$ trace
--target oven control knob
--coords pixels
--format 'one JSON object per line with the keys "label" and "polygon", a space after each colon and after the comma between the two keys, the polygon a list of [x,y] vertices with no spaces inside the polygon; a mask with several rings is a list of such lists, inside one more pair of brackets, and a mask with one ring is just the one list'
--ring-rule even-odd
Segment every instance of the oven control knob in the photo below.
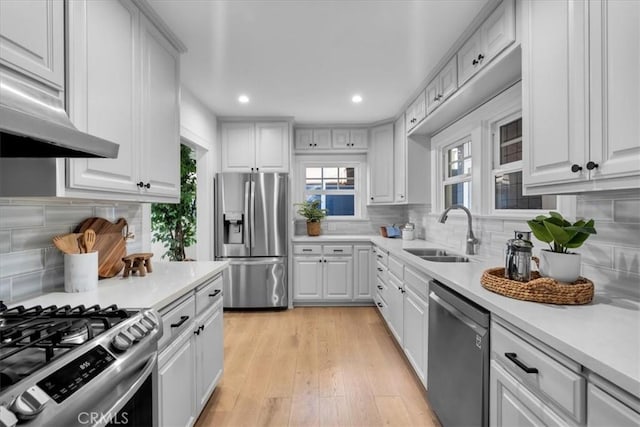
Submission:
{"label": "oven control knob", "polygon": [[18,421],[16,417],[13,412],[12,412],[4,406],[0,406],[0,427],[15,427]]}
{"label": "oven control knob", "polygon": [[155,325],[155,323],[148,318],[144,317],[146,318],[141,319],[139,323],[145,327],[150,331],[151,331],[154,329]]}
{"label": "oven control knob", "polygon": [[130,348],[133,343],[134,339],[129,333],[123,331],[119,333],[112,339],[111,344],[114,349],[118,352],[123,352]]}
{"label": "oven control knob", "polygon": [[133,327],[139,328],[142,332],[145,335],[149,334],[151,330],[148,326],[143,323],[142,320],[133,325]]}
{"label": "oven control knob", "polygon": [[11,410],[15,413],[20,420],[26,420],[36,417],[45,407],[45,406],[50,399],[46,393],[37,386],[33,386],[25,391],[17,397],[11,406]]}
{"label": "oven control knob", "polygon": [[135,324],[128,328],[127,332],[133,337],[135,342],[137,342],[141,340],[145,336],[145,332],[139,325]]}

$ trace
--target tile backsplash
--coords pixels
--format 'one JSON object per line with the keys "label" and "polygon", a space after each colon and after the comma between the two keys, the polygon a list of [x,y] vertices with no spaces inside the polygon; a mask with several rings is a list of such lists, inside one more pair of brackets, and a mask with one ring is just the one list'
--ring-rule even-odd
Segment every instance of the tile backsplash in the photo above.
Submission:
{"label": "tile backsplash", "polygon": [[[368,220],[346,220],[342,221],[338,220],[321,221],[322,235],[340,235],[379,234],[379,227],[384,225],[401,224],[407,222],[407,210],[406,206],[370,206],[367,208],[368,214]],[[295,220],[294,235],[306,235],[306,224],[305,220]]]}
{"label": "tile backsplash", "polygon": [[[64,263],[63,254],[53,246],[52,239],[55,235],[72,232],[78,224],[88,217],[102,217],[112,221],[122,217],[126,219],[129,225],[134,227],[137,233],[142,232],[142,205],[135,203],[106,203],[54,200],[38,200],[0,199],[0,299],[9,302],[44,293],[64,289]],[[134,240],[127,243],[127,253],[142,252],[142,239],[138,235]]]}
{"label": "tile backsplash", "polygon": [[[636,294],[640,292],[640,189],[591,193],[577,196],[576,218],[595,219],[597,234],[592,236],[576,251],[582,254],[582,274],[597,283],[605,284],[610,287],[618,287],[623,290],[629,290]],[[466,216],[450,216],[445,225],[437,222],[438,213],[432,213],[427,208],[415,207],[408,210],[408,218],[417,218],[418,233],[426,234],[426,239],[452,247],[456,247],[460,252],[464,251],[467,228]],[[481,243],[477,249],[481,255],[503,256],[506,240],[513,238],[514,230],[529,230],[525,220],[520,220],[490,217],[481,217],[473,220],[474,233]],[[534,239],[534,255],[548,246]]]}

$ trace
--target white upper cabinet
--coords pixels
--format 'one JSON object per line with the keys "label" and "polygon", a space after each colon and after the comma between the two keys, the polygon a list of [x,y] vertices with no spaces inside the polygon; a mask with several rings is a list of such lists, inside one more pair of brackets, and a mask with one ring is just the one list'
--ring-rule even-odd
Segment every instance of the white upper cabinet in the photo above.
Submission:
{"label": "white upper cabinet", "polygon": [[547,2],[525,1],[523,5],[523,114],[524,186],[527,194],[552,194],[628,188],[637,188],[640,184],[640,82],[640,2],[608,1],[579,2],[567,1]]}
{"label": "white upper cabinet", "polygon": [[63,92],[65,80],[64,58],[64,2],[57,0],[27,1],[19,0],[1,0],[0,5],[0,63],[21,74],[25,75],[42,83],[58,92]]}
{"label": "white upper cabinet", "polygon": [[393,202],[394,198],[394,184],[393,161],[394,150],[393,131],[393,124],[379,126],[371,129],[371,138],[368,159],[368,175],[369,191],[368,204],[389,203]]}
{"label": "white upper cabinet", "polygon": [[457,68],[457,57],[454,56],[428,86],[425,91],[426,99],[426,114],[428,115],[434,110],[452,94],[458,89]]}
{"label": "white upper cabinet", "polygon": [[403,115],[394,122],[393,152],[394,166],[393,164],[394,178],[394,192],[393,201],[396,203],[406,203],[407,199],[406,188],[407,190],[408,172],[406,167],[407,161],[407,138],[405,128],[405,119]]}
{"label": "white upper cabinet", "polygon": [[252,171],[269,172],[289,172],[289,123],[285,122],[224,122],[221,124],[222,166],[223,172],[248,172]]}
{"label": "white upper cabinet", "polygon": [[426,117],[426,103],[425,92],[423,91],[414,101],[405,112],[406,128],[407,133],[416,126],[420,121]]}
{"label": "white upper cabinet", "polygon": [[[424,141],[408,136],[405,130],[405,120],[402,115],[394,124],[393,137],[393,197],[391,201],[395,204],[409,204],[428,203],[430,191],[429,178],[430,166],[428,145]],[[389,158],[385,164],[381,159],[377,169],[371,169],[372,174],[379,173],[379,167],[390,168]]]}
{"label": "white upper cabinet", "polygon": [[176,201],[180,194],[179,160],[179,53],[131,2],[109,1],[87,1],[75,0],[68,4],[69,112],[74,125],[85,132],[118,143],[120,147],[117,159],[70,159],[67,163],[67,184],[70,190],[67,195],[73,195],[75,191],[90,191],[91,197],[143,201]]}
{"label": "white upper cabinet", "polygon": [[313,129],[303,128],[296,129],[295,148],[298,151],[311,151],[315,150],[325,152],[336,152],[353,151],[362,152],[367,150],[368,146],[368,138],[367,140],[368,130],[365,128],[353,128],[355,129],[346,128],[335,129],[321,128]]}
{"label": "white upper cabinet", "polygon": [[472,77],[503,50],[513,42],[515,41],[515,9],[514,0],[503,0],[493,13],[486,19],[482,25],[470,38],[458,52],[457,56],[458,80],[458,86],[462,85]]}

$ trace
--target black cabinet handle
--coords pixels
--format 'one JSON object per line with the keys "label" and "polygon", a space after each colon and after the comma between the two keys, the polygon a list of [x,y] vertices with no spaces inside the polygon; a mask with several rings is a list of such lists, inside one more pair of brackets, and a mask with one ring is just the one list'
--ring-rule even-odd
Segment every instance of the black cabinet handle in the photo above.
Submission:
{"label": "black cabinet handle", "polygon": [[311,252],[314,250],[307,248],[303,248],[302,251],[305,252]]}
{"label": "black cabinet handle", "polygon": [[143,186],[148,189],[151,187],[150,183],[147,183]]}
{"label": "black cabinet handle", "polygon": [[476,64],[477,66],[479,62],[475,59],[472,61],[472,65],[476,66]]}
{"label": "black cabinet handle", "polygon": [[173,328],[175,328],[179,327],[186,322],[189,318],[189,316],[181,316],[180,319],[180,321],[174,324],[169,325]]}
{"label": "black cabinet handle", "polygon": [[405,293],[406,291],[405,292],[404,288],[399,288],[399,289],[401,293]]}
{"label": "black cabinet handle", "polygon": [[370,197],[370,200],[374,200],[374,197]]}
{"label": "black cabinet handle", "polygon": [[383,290],[383,287],[379,285],[376,287],[380,290]]}
{"label": "black cabinet handle", "polygon": [[334,249],[333,252],[336,253],[341,253],[344,251],[341,249]]}
{"label": "black cabinet handle", "polygon": [[218,295],[221,291],[220,289],[216,289],[213,294],[208,294],[209,297],[214,297]]}
{"label": "black cabinet handle", "polygon": [[204,325],[200,325],[198,329],[198,331],[200,331],[204,330],[205,326]]}
{"label": "black cabinet handle", "polygon": [[484,55],[483,54],[479,54],[477,60],[478,58],[478,62],[480,62],[484,59]]}
{"label": "black cabinet handle", "polygon": [[589,161],[586,166],[587,169],[590,170],[596,169],[600,166],[598,164],[592,161]]}
{"label": "black cabinet handle", "polygon": [[200,335],[200,330],[199,328],[197,329],[193,332],[195,336],[196,335]]}
{"label": "black cabinet handle", "polygon": [[577,172],[582,171],[583,167],[577,164],[573,164],[571,167],[571,171],[575,173]]}
{"label": "black cabinet handle", "polygon": [[141,181],[136,184],[139,188],[143,188],[144,186],[144,182]]}
{"label": "black cabinet handle", "polygon": [[505,356],[511,361],[524,371],[529,374],[537,373],[539,372],[537,368],[528,367],[523,363],[519,360],[517,358],[517,354],[515,353],[505,353]]}
{"label": "black cabinet handle", "polygon": [[383,271],[383,269],[378,267],[377,270],[381,272]]}
{"label": "black cabinet handle", "polygon": [[377,303],[378,307],[382,308],[383,307],[382,303],[379,302]]}

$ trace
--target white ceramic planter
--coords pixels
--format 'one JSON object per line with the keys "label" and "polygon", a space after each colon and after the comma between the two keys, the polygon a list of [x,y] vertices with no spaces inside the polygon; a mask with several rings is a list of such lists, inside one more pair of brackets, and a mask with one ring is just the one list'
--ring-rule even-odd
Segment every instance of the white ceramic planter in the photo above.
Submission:
{"label": "white ceramic planter", "polygon": [[581,255],[576,253],[559,253],[546,250],[541,250],[539,255],[540,263],[539,269],[542,276],[552,278],[562,282],[571,283],[575,281],[580,277],[581,267]]}

